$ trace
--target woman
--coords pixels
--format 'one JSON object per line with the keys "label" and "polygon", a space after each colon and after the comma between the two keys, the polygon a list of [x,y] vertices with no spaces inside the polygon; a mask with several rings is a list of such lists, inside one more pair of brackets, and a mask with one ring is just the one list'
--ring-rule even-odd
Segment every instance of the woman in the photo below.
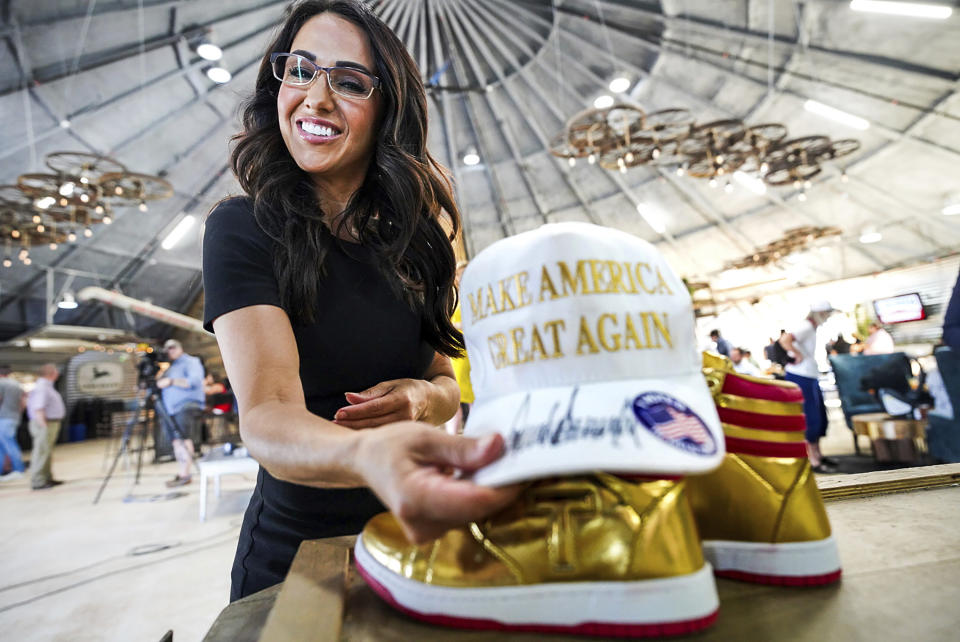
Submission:
{"label": "woman", "polygon": [[426,541],[451,527],[488,515],[511,501],[517,490],[484,488],[447,474],[452,467],[472,471],[498,458],[504,445],[499,437],[478,441],[446,434],[435,428],[455,414],[459,394],[448,357],[462,352],[462,336],[448,320],[455,304],[453,252],[438,219],[444,211],[456,231],[460,221],[446,174],[426,150],[426,96],[416,66],[395,34],[358,1],[304,1],[293,6],[261,63],[254,94],[242,109],[244,131],[236,137],[231,162],[247,197],[222,201],[208,217],[204,241],[205,326],[214,331],[239,404],[241,437],[261,466],[254,494],[245,515],[233,569],[231,599],[237,599],[283,580],[301,540],[357,533],[371,516],[387,507],[395,513],[412,541]]}

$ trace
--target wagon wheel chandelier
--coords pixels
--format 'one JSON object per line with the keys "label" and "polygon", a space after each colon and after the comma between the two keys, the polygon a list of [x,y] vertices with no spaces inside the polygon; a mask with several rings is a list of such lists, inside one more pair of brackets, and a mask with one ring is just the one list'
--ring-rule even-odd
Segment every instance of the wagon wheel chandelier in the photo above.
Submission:
{"label": "wagon wheel chandelier", "polygon": [[571,166],[584,157],[588,163],[624,173],[630,168],[645,165],[675,167],[678,174],[707,179],[712,187],[739,171],[755,177],[772,186],[792,186],[801,191],[801,200],[805,199],[805,190],[811,186],[811,179],[822,171],[822,164],[851,154],[860,148],[860,142],[854,139],[832,140],[825,136],[810,136],[788,139],[787,127],[777,122],[749,126],[738,119],[727,119],[696,123],[688,110],[679,108],[646,113],[638,106],[620,103],[606,108],[588,109],[573,116],[551,142],[550,152],[557,157],[566,158]]}
{"label": "wagon wheel chandelier", "polygon": [[753,253],[726,263],[726,269],[736,269],[766,266],[778,262],[789,255],[806,249],[817,240],[840,235],[842,231],[838,227],[830,226],[821,227],[815,226],[804,226],[787,230],[783,236],[759,248]]}
{"label": "wagon wheel chandelier", "polygon": [[0,186],[0,236],[3,240],[3,267],[11,267],[14,253],[23,264],[31,265],[30,248],[44,245],[55,251],[62,243],[74,243],[79,236],[92,237],[95,225],[109,225],[114,219],[114,208],[137,207],[145,213],[148,209],[147,202],[168,198],[173,195],[172,185],[161,177],[130,172],[124,165],[108,157],[80,152],[54,152],[44,158],[49,173],[27,173],[19,176],[16,184]]}

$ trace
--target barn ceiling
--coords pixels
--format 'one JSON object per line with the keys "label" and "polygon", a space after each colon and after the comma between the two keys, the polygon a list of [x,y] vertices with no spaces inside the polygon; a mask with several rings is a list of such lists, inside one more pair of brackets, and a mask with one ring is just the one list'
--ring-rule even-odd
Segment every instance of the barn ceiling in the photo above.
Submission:
{"label": "barn ceiling", "polygon": [[[846,0],[796,0],[378,0],[369,4],[406,42],[430,89],[430,146],[435,155],[452,168],[463,213],[466,251],[470,256],[499,239],[553,221],[589,221],[622,229],[655,243],[682,275],[712,284],[719,297],[753,294],[765,287],[783,288],[872,273],[953,254],[960,245],[960,217],[941,213],[960,192],[960,10],[944,21],[853,12]],[[152,203],[149,211],[117,210],[116,222],[70,244],[33,250],[31,264],[0,268],[0,340],[45,323],[47,294],[97,285],[185,312],[201,293],[199,228],[169,251],[159,243],[186,213],[201,218],[217,200],[240,191],[227,166],[228,140],[237,130],[236,105],[252,87],[260,57],[288,2],[191,0],[8,1],[0,2],[0,122],[0,184],[14,183],[21,173],[44,171],[44,156],[55,151],[84,151],[114,157],[133,171],[161,175],[174,186],[174,197]],[[605,93],[649,112],[678,107],[690,110],[697,122],[735,118],[750,124],[783,122],[793,137],[816,135],[860,140],[856,153],[825,165],[806,191],[787,186],[757,194],[738,184],[711,186],[668,165],[644,165],[622,173],[550,155],[549,143],[571,117]],[[724,267],[801,225],[839,226],[841,233],[763,268],[734,271]],[[90,304],[56,312],[56,323],[121,327],[143,334],[166,334],[168,329]],[[190,42],[201,32],[222,48],[231,82],[211,82]],[[861,131],[807,111],[803,104],[812,99],[867,120],[869,127]],[[620,75],[630,80],[623,93],[611,93],[608,83]],[[859,240],[868,231],[880,232],[881,240],[867,244]],[[472,151],[480,162],[467,166],[462,158]]]}

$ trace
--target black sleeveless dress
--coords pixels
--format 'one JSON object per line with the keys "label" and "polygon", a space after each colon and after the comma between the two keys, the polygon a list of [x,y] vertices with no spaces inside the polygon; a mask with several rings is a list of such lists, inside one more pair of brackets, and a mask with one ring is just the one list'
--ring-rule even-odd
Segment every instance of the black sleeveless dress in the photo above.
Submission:
{"label": "black sleeveless dress", "polygon": [[[343,393],[360,391],[385,380],[422,377],[433,360],[434,350],[422,337],[420,316],[395,295],[378,269],[371,251],[361,245],[337,241],[330,235],[330,249],[325,260],[326,275],[319,286],[317,321],[311,325],[293,325],[300,361],[300,376],[309,412],[331,420],[338,409],[348,404]],[[232,571],[231,602],[282,581],[302,540],[359,533],[368,518],[386,509],[369,489],[317,489],[280,481],[260,467],[256,487],[245,514]],[[211,331],[214,319],[238,308],[262,304],[279,306],[280,299],[272,261],[272,242],[255,223],[249,198],[233,198],[218,205],[207,219],[203,240],[204,326]]]}

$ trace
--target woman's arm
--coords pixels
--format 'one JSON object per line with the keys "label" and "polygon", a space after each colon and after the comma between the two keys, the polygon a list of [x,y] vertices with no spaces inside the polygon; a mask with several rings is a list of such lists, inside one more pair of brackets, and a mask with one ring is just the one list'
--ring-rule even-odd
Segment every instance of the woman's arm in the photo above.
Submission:
{"label": "woman's arm", "polygon": [[422,379],[399,379],[382,382],[360,393],[347,393],[346,398],[351,405],[340,409],[335,416],[335,423],[350,428],[374,428],[391,422],[409,420],[422,421],[435,425],[441,425],[455,415],[459,403],[460,393],[449,358],[437,352]]}
{"label": "woman's arm", "polygon": [[[255,305],[232,311],[217,318],[213,324],[223,359],[239,405],[241,435],[252,456],[275,477],[298,484],[318,486],[339,483],[368,485],[396,515],[410,540],[420,542],[438,536],[449,528],[487,516],[512,501],[519,488],[486,488],[441,472],[454,467],[471,472],[497,459],[503,450],[502,438],[476,440],[447,434],[422,423],[408,422],[392,423],[375,430],[356,431],[323,419],[307,411],[299,371],[299,357],[292,328],[285,311],[272,305]],[[435,385],[450,386],[441,381]]]}

